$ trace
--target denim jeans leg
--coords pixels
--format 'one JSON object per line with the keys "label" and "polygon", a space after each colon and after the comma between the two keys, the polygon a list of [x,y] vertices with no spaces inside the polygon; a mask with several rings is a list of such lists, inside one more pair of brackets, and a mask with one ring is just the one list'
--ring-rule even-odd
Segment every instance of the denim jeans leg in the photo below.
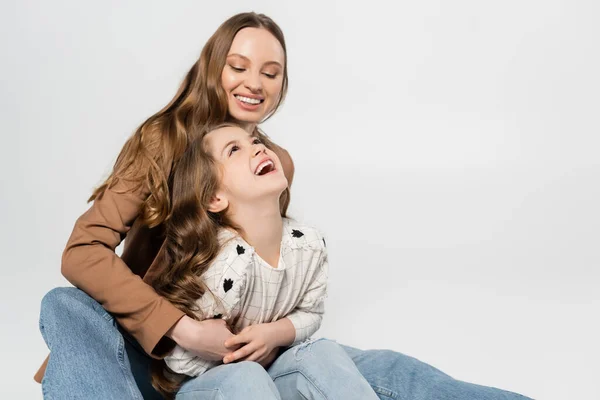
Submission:
{"label": "denim jeans leg", "polygon": [[408,400],[461,400],[466,399],[489,400],[532,400],[527,397],[514,393],[491,387],[483,386],[457,380],[437,369],[412,357],[396,352],[388,350],[362,350],[347,346],[342,346],[348,355],[352,358],[358,369],[378,395],[381,400],[397,399]]}
{"label": "denim jeans leg", "polygon": [[320,339],[318,340],[310,340],[288,349],[281,354],[269,368],[268,370],[283,399],[309,399],[346,400],[350,399],[373,400],[379,399],[376,394],[361,374],[351,359],[338,343],[332,340]]}
{"label": "denim jeans leg", "polygon": [[131,370],[137,385],[144,399],[145,400],[163,400],[163,396],[157,391],[153,387],[151,383],[151,372],[150,370],[151,358],[137,341],[119,325],[119,330],[125,340],[125,348],[130,362]]}
{"label": "denim jeans leg", "polygon": [[211,369],[197,377],[191,378],[184,383],[176,395],[176,400],[226,400],[230,399],[259,400],[280,400],[282,399],[270,376],[261,365],[255,362],[247,361],[232,363],[233,364],[220,365]]}
{"label": "denim jeans leg", "polygon": [[42,384],[42,389],[45,399],[55,400],[80,399],[94,399],[121,400],[125,399],[144,400],[133,378],[123,339],[112,316],[98,303],[82,291],[75,288],[56,288],[47,293],[42,300],[40,318],[40,331],[50,351],[50,357]]}

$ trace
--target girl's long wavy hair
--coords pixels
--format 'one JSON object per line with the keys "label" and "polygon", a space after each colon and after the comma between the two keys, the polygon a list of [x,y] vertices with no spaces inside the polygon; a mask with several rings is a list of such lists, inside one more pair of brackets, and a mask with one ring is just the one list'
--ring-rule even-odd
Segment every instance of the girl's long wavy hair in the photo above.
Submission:
{"label": "girl's long wavy hair", "polygon": [[[173,99],[161,110],[146,120],[125,143],[114,165],[112,173],[100,186],[95,189],[88,202],[100,198],[107,189],[111,189],[135,192],[140,190],[148,196],[143,205],[140,213],[141,223],[151,228],[161,225],[169,216],[171,211],[169,176],[175,164],[188,145],[192,141],[209,126],[214,126],[229,120],[227,95],[221,84],[221,74],[226,62],[226,58],[234,38],[239,31],[247,27],[267,29],[278,41],[285,52],[281,95],[272,111],[265,117],[263,121],[275,113],[285,97],[288,86],[287,63],[287,52],[283,33],[277,24],[267,16],[251,12],[237,14],[225,21],[208,40],[199,57],[187,74]],[[255,134],[267,143],[269,139],[257,128]]]}
{"label": "girl's long wavy hair", "polygon": [[[217,213],[209,212],[209,206],[219,187],[220,175],[218,164],[208,151],[204,137],[213,130],[233,124],[225,123],[208,129],[193,141],[181,157],[172,174],[172,215],[165,223],[166,240],[157,257],[157,266],[160,272],[151,283],[155,291],[193,319],[200,320],[212,317],[201,315],[195,302],[204,295],[210,295],[201,277],[218,254],[222,245],[218,238],[219,231],[225,227],[240,231],[227,217],[227,210]],[[165,398],[172,398],[178,389],[182,378],[169,369],[162,360],[153,360],[152,377],[152,384]],[[287,202],[280,201],[280,211],[283,218],[286,214]]]}

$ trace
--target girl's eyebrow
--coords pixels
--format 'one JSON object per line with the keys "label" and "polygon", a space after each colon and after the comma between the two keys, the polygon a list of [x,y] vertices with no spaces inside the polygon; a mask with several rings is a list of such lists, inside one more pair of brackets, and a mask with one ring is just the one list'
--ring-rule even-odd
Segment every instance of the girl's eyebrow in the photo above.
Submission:
{"label": "girl's eyebrow", "polygon": [[221,152],[222,157],[223,155],[223,154],[228,147],[233,144],[235,144],[239,141],[237,139],[233,139],[226,143]]}
{"label": "girl's eyebrow", "polygon": [[[223,155],[223,154],[228,147],[233,144],[238,144],[239,142],[239,140],[237,139],[233,139],[231,140],[225,144],[222,150],[221,155]],[[252,142],[253,139],[257,138],[261,139],[257,136],[259,135],[251,134],[248,137],[248,139]]]}

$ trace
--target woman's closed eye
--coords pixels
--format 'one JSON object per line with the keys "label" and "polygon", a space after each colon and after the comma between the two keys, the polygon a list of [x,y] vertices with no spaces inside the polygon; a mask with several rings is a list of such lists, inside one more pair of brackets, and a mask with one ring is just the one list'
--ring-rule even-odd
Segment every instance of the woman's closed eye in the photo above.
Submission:
{"label": "woman's closed eye", "polygon": [[[229,65],[230,68],[236,72],[240,73],[246,71],[246,68],[234,66],[235,65]],[[263,75],[270,79],[274,79],[277,78],[278,74],[278,73],[263,72]]]}
{"label": "woman's closed eye", "polygon": [[236,67],[232,65],[229,65],[231,69],[232,69],[237,72],[243,72],[247,69],[240,67]]}
{"label": "woman's closed eye", "polygon": [[262,140],[258,138],[254,138],[252,144],[263,144]]}

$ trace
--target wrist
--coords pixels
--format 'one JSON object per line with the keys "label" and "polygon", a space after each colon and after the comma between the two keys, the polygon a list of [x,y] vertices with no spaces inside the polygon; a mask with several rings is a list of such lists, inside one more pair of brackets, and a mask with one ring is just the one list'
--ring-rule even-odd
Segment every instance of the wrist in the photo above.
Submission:
{"label": "wrist", "polygon": [[273,323],[274,333],[274,341],[278,347],[285,347],[289,346],[294,342],[296,334],[295,328],[292,322],[287,318],[283,318]]}
{"label": "wrist", "polygon": [[188,337],[191,330],[193,326],[193,320],[189,316],[185,315],[181,318],[177,322],[165,335],[174,341],[179,345],[183,347],[181,342],[184,342],[186,337]]}

